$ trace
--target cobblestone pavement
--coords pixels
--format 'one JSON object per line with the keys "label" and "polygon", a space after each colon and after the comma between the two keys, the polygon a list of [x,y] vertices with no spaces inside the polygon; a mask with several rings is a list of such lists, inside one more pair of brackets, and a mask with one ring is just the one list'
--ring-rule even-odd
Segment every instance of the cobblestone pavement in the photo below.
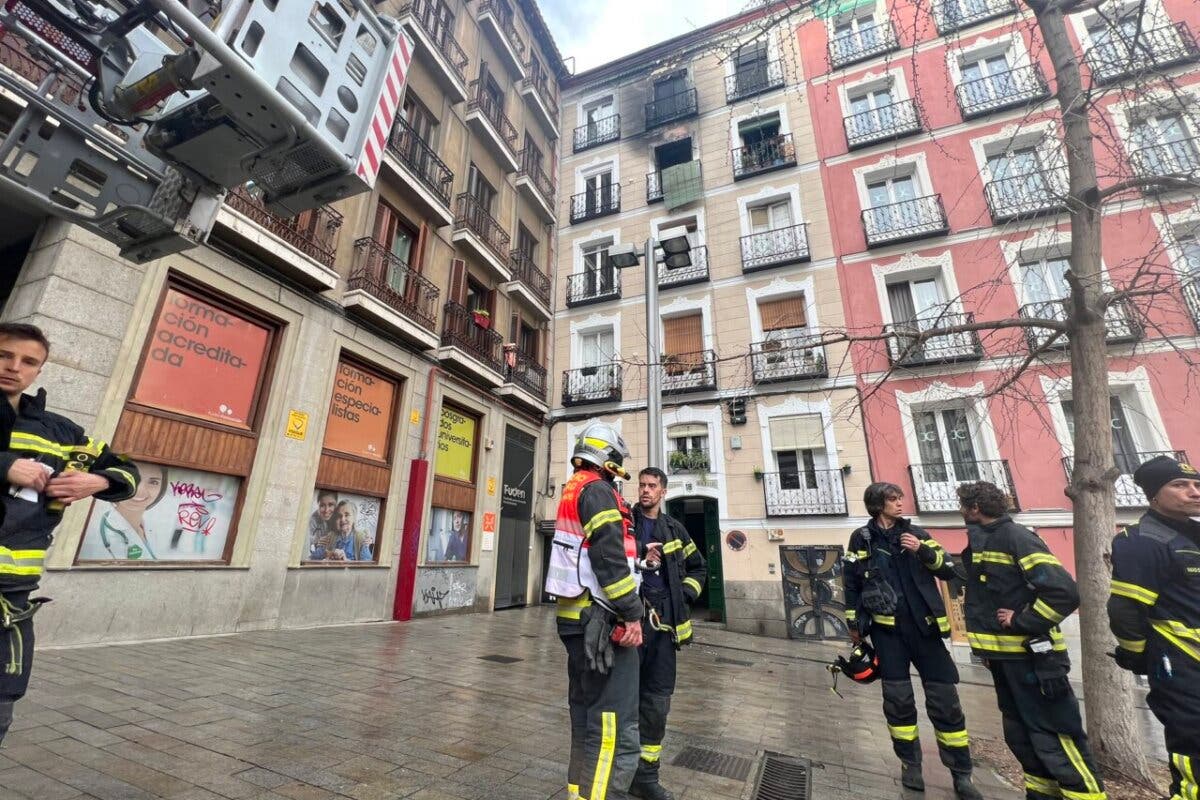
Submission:
{"label": "cobblestone pavement", "polygon": [[[378,624],[47,651],[40,651],[30,695],[17,705],[17,720],[0,754],[0,796],[5,800],[281,799],[562,800],[568,747],[564,655],[554,631],[552,609],[535,608],[479,615],[428,618],[404,624]],[[840,685],[844,700],[830,692],[822,648],[735,634],[701,625],[697,644],[684,652],[665,745],[663,781],[682,800],[741,800],[747,784],[671,764],[685,745],[751,758],[764,749],[813,759],[813,800],[904,797],[895,778],[898,770],[881,716],[878,686]],[[970,683],[963,685],[963,701],[972,735],[1000,738],[992,691]],[[922,717],[928,800],[946,800],[948,779],[932,748],[933,732]],[[987,770],[979,769],[977,781],[988,800],[1021,797]]]}

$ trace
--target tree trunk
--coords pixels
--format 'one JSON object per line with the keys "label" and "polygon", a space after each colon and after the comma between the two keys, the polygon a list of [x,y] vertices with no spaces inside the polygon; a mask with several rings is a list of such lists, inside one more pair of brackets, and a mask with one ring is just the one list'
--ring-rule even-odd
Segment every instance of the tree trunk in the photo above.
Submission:
{"label": "tree trunk", "polygon": [[1106,652],[1113,639],[1107,624],[1106,605],[1110,589],[1110,548],[1116,527],[1114,482],[1117,474],[1113,459],[1104,310],[1101,305],[1104,290],[1101,271],[1101,222],[1092,132],[1076,54],[1069,39],[1063,15],[1055,9],[1039,11],[1036,19],[1055,69],[1058,100],[1063,116],[1070,185],[1071,239],[1070,264],[1071,295],[1068,310],[1074,421],[1074,464],[1068,492],[1073,502],[1074,549],[1081,604],[1079,618],[1088,732],[1094,754],[1103,769],[1153,784],[1149,775],[1133,701],[1132,674],[1118,668]]}

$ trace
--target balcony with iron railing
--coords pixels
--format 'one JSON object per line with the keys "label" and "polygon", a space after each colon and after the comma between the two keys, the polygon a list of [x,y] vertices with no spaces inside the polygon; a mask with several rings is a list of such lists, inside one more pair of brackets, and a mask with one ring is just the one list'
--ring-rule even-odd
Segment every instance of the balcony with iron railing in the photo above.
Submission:
{"label": "balcony with iron railing", "polygon": [[516,386],[527,392],[537,400],[545,402],[547,394],[547,370],[537,359],[530,355],[517,350],[511,357],[512,363],[505,363],[505,383]]}
{"label": "balcony with iron railing", "polygon": [[526,253],[519,250],[514,250],[510,252],[511,271],[513,279],[530,292],[531,299],[538,301],[548,312],[550,306],[551,288],[551,279],[537,267],[532,257]]}
{"label": "balcony with iron railing", "polygon": [[1125,35],[1122,31],[1114,30],[1100,42],[1093,45],[1085,51],[1085,59],[1097,83],[1110,83],[1129,76],[1171,67],[1200,60],[1200,50],[1191,31],[1186,23],[1181,22],[1140,31],[1136,38]]}
{"label": "balcony with iron railing", "polygon": [[780,169],[796,166],[796,155],[791,133],[774,136],[731,150],[734,180],[740,180]]}
{"label": "balcony with iron railing", "polygon": [[453,35],[443,16],[443,4],[438,0],[408,0],[400,8],[398,18],[401,24],[413,31],[418,42],[422,43],[432,54],[432,60],[437,68],[434,72],[445,90],[451,95],[452,102],[461,102],[466,99],[468,57]]}
{"label": "balcony with iron railing", "polygon": [[839,470],[802,470],[783,472],[769,472],[762,475],[766,513],[767,517],[796,516],[839,516],[848,514],[843,472]]}
{"label": "balcony with iron railing", "polygon": [[[1133,474],[1142,463],[1158,456],[1167,456],[1183,463],[1189,463],[1186,451],[1160,451],[1123,453],[1114,453],[1114,463],[1119,473],[1114,485],[1115,491],[1115,506],[1120,509],[1147,508],[1147,499],[1145,493],[1133,480]],[[1075,458],[1071,456],[1066,456],[1061,459],[1068,482],[1072,480]]]}
{"label": "balcony with iron railing", "polygon": [[616,362],[563,371],[562,396],[562,406],[572,406],[591,403],[618,402],[622,399],[623,373],[622,366]]}
{"label": "balcony with iron railing", "polygon": [[1065,167],[1044,167],[1024,174],[1008,176],[985,184],[985,197],[992,220],[997,224],[1016,220],[1029,219],[1044,215],[1063,212],[1067,207],[1066,202],[1069,192],[1069,170]]}
{"label": "balcony with iron railing", "polygon": [[1181,288],[1184,302],[1194,326],[1200,332],[1200,273],[1194,273],[1185,278],[1181,283]]}
{"label": "balcony with iron railing", "polygon": [[[1200,137],[1187,137],[1142,147],[1131,152],[1130,161],[1134,172],[1139,178],[1146,179],[1165,177],[1171,177],[1200,182]],[[1146,192],[1165,190],[1169,187],[1147,187]]]}
{"label": "balcony with iron railing", "polygon": [[1041,102],[1050,96],[1049,87],[1039,66],[1034,64],[962,82],[954,89],[962,117],[967,120],[1000,111]]}
{"label": "balcony with iron railing", "polygon": [[[1128,343],[1142,338],[1143,329],[1139,320],[1127,301],[1119,300],[1110,304],[1105,311],[1105,339],[1108,344]],[[1028,320],[1046,320],[1056,322],[1066,322],[1068,317],[1068,300],[1054,300],[1024,304],[1018,310],[1019,317]],[[1050,328],[1025,327],[1026,342],[1032,352],[1046,347],[1054,332]],[[1061,335],[1053,342],[1053,347],[1069,348],[1069,340],[1066,335]]]}
{"label": "balcony with iron railing", "polygon": [[590,148],[619,140],[621,126],[619,113],[611,115],[575,128],[573,134],[573,152],[577,153]]}
{"label": "balcony with iron railing", "polygon": [[944,234],[950,230],[940,193],[864,209],[861,216],[868,248],[910,241]]}
{"label": "balcony with iron railing", "polygon": [[546,69],[538,61],[531,61],[526,67],[527,76],[521,83],[520,92],[535,112],[541,124],[556,138],[558,133],[558,114],[559,106],[558,95]]}
{"label": "balcony with iron railing", "polygon": [[[657,170],[646,174],[646,201],[648,205],[664,200],[664,191],[663,170]],[[700,163],[698,161],[685,163],[696,163],[694,177],[689,177],[679,182],[676,188],[680,191],[692,196],[700,197],[703,193],[703,180]]]}
{"label": "balcony with iron railing", "polygon": [[662,356],[662,390],[664,394],[712,390],[717,389],[716,362],[716,353],[710,349],[696,352],[686,353],[666,354]]}
{"label": "balcony with iron railing", "polygon": [[1014,512],[1021,510],[1007,460],[974,460],[946,462],[911,464],[908,469],[914,492],[916,510],[921,513],[956,512],[961,508],[956,488],[963,483],[982,481],[993,483],[1004,492],[1009,501],[1009,510]]}
{"label": "balcony with iron railing", "polygon": [[501,166],[506,168],[508,172],[516,172],[519,168],[517,156],[518,132],[506,115],[501,103],[487,93],[478,79],[470,83],[471,98],[467,106],[467,122],[498,159]]}
{"label": "balcony with iron railing", "polygon": [[544,169],[542,159],[526,149],[517,154],[520,165],[515,184],[519,190],[523,191],[534,207],[543,216],[543,221],[551,223],[555,221],[555,181]]}
{"label": "balcony with iron railing", "polygon": [[614,268],[599,270],[588,270],[582,273],[567,276],[566,293],[566,305],[571,308],[621,298],[620,272]]}
{"label": "balcony with iron railing", "polygon": [[808,331],[801,331],[792,336],[774,336],[764,341],[751,343],[750,353],[752,378],[756,384],[803,379],[815,379],[828,377],[825,348],[818,338]]}
{"label": "balcony with iron railing", "polygon": [[891,141],[922,131],[923,125],[920,110],[915,99],[905,99],[880,107],[845,116],[843,122],[849,150],[887,141]]}
{"label": "balcony with iron railing", "polygon": [[740,250],[744,274],[766,269],[810,261],[810,251],[807,236],[807,222],[740,236]]}
{"label": "balcony with iron railing", "polygon": [[658,277],[658,284],[660,289],[673,288],[705,282],[709,280],[708,248],[704,245],[692,245],[689,254],[691,261],[690,266],[671,269],[667,268],[666,264],[660,261],[657,265]]}
{"label": "balcony with iron railing", "polygon": [[704,473],[709,471],[711,467],[711,460],[709,451],[705,448],[694,447],[684,450],[673,450],[668,452],[668,470],[671,474]]}
{"label": "balcony with iron railing", "polygon": [[647,130],[672,122],[689,118],[698,115],[698,95],[695,88],[688,88],[671,95],[645,103],[645,126]]}
{"label": "balcony with iron railing", "polygon": [[225,204],[276,238],[328,269],[334,269],[337,245],[343,218],[341,214],[329,206],[321,206],[290,218],[282,216],[268,209],[259,192],[252,186],[239,185],[228,190],[225,199]]}
{"label": "balcony with iron railing", "polygon": [[515,78],[519,80],[525,78],[526,46],[516,26],[513,12],[507,0],[480,0],[477,11],[477,18],[480,26],[492,40],[499,55]]}
{"label": "balcony with iron railing", "polygon": [[950,332],[939,335],[938,330],[974,324],[973,313],[947,312],[897,323],[888,323],[883,326],[883,334],[893,334],[886,340],[890,364],[913,367],[934,364],[954,363],[979,360],[982,356],[982,346],[977,332],[972,330]]}
{"label": "balcony with iron railing", "polygon": [[1013,0],[936,0],[933,4],[933,17],[939,34],[943,36],[989,20],[1012,14],[1017,10]]}
{"label": "balcony with iron railing", "polygon": [[344,305],[376,319],[428,348],[436,347],[438,340],[435,331],[439,292],[437,286],[414,270],[383,244],[370,237],[362,237],[354,243],[355,254],[353,267],[349,277]]}
{"label": "balcony with iron railing", "polygon": [[[465,354],[487,369],[489,379],[491,372],[495,374],[492,382],[499,386],[505,367],[503,356],[503,336],[489,327],[483,327],[477,323],[471,310],[451,300],[445,304],[441,340],[442,348],[452,348]],[[439,355],[446,360],[457,360],[457,353],[447,353]]]}
{"label": "balcony with iron railing", "polygon": [[732,103],[782,87],[785,83],[782,60],[773,60],[740,67],[731,75],[727,76],[725,80],[727,103]]}
{"label": "balcony with iron railing", "polygon": [[570,219],[571,225],[618,213],[621,209],[621,184],[614,183],[575,194],[571,198]]}
{"label": "balcony with iron railing", "polygon": [[419,183],[418,194],[422,194],[421,189],[431,194],[431,198],[421,198],[428,205],[439,206],[440,215],[452,220],[450,208],[454,174],[450,168],[445,164],[428,144],[423,141],[404,118],[397,117],[388,140],[388,152],[394,156]]}
{"label": "balcony with iron railing", "polygon": [[493,270],[495,277],[504,282],[511,280],[509,269],[510,237],[500,224],[487,210],[478,199],[468,193],[461,193],[456,199],[456,211],[452,235],[452,241],[462,241],[474,249],[482,262]]}
{"label": "balcony with iron railing", "polygon": [[829,57],[832,68],[837,69],[898,49],[899,43],[894,26],[889,19],[881,23],[847,32],[829,40]]}

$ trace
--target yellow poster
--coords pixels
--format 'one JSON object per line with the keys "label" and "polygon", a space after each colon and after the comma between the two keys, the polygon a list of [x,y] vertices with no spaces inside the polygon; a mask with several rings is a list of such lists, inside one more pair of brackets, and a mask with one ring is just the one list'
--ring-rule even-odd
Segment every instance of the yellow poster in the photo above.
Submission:
{"label": "yellow poster", "polygon": [[470,483],[473,479],[473,457],[477,423],[475,418],[444,406],[441,412],[437,438],[437,451],[435,459],[435,475]]}

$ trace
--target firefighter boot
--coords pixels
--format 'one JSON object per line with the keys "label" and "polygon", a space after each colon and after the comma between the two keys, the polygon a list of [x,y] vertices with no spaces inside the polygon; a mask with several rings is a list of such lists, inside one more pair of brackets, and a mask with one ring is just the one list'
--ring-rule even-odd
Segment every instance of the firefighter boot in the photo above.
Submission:
{"label": "firefighter boot", "polygon": [[902,762],[902,768],[901,783],[906,788],[914,791],[923,792],[925,788],[922,772],[922,766],[920,762]]}
{"label": "firefighter boot", "polygon": [[958,800],[985,800],[973,784],[971,774],[967,772],[957,772],[952,772],[953,780],[953,787]]}
{"label": "firefighter boot", "polygon": [[661,784],[656,781],[652,783],[639,783],[636,779],[629,789],[629,796],[636,798],[640,798],[643,800],[675,800],[674,795],[664,788]]}

